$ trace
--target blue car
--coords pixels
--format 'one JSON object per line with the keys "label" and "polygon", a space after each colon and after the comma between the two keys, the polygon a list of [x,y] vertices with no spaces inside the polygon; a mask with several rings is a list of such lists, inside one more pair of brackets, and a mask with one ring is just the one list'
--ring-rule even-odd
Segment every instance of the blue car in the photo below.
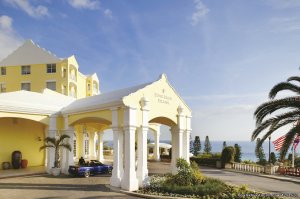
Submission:
{"label": "blue car", "polygon": [[103,174],[111,174],[113,167],[109,165],[106,165],[96,160],[92,160],[88,163],[86,163],[82,165],[76,166],[69,166],[69,171],[68,169],[69,174],[73,175],[74,176],[80,176],[89,177],[90,175]]}

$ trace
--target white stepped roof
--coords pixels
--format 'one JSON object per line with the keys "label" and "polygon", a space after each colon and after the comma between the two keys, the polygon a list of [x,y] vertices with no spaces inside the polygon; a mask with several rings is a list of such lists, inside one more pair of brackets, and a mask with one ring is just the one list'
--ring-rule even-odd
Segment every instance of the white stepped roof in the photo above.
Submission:
{"label": "white stepped roof", "polygon": [[23,113],[41,114],[50,115],[60,111],[62,107],[65,107],[77,99],[70,97],[58,93],[48,89],[46,89],[41,93],[33,92],[21,90],[21,91],[12,92],[4,93],[0,94],[0,110],[3,111]]}
{"label": "white stepped roof", "polygon": [[136,86],[127,88],[113,91],[112,92],[104,93],[97,95],[77,100],[68,106],[63,109],[62,108],[62,113],[71,113],[83,111],[91,110],[103,107],[119,104],[123,103],[122,102],[123,97],[124,97],[141,89],[152,83],[153,82],[149,83],[143,84]]}
{"label": "white stepped roof", "polygon": [[59,58],[47,50],[40,47],[32,41],[30,40],[26,40],[23,45],[18,48],[0,62],[0,66],[11,66],[26,65],[39,64],[56,63],[61,61],[62,59]]}

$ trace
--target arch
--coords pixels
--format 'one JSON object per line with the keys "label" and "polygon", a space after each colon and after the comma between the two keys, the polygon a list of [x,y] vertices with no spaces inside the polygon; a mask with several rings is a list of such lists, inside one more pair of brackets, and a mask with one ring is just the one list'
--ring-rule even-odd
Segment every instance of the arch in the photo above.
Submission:
{"label": "arch", "polygon": [[165,117],[157,117],[152,119],[148,122],[151,123],[156,123],[163,124],[167,126],[172,127],[176,125],[176,121],[175,123],[172,119]]}
{"label": "arch", "polygon": [[44,124],[45,125],[49,125],[49,117],[46,115],[37,115],[14,113],[5,113],[1,112],[0,114],[0,118],[17,118],[29,120]]}
{"label": "arch", "polygon": [[86,118],[82,118],[74,121],[70,124],[68,125],[73,126],[77,124],[92,123],[96,123],[105,125],[109,126],[107,125],[111,125],[111,122],[103,118],[97,117],[84,117]]}

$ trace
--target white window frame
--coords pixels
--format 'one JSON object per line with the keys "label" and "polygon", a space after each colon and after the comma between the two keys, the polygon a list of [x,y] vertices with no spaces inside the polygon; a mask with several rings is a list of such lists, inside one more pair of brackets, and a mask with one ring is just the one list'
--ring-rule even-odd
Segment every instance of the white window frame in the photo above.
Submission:
{"label": "white window frame", "polygon": [[6,83],[2,82],[0,82],[0,93],[5,93],[7,89],[6,87]]}
{"label": "white window frame", "polygon": [[46,64],[46,72],[49,73],[56,73],[56,64],[54,63],[50,64]]}
{"label": "white window frame", "polygon": [[23,75],[27,75],[31,74],[31,66],[29,65],[25,65],[21,66],[21,74]]}
{"label": "white window frame", "polygon": [[[54,80],[50,80],[46,81],[46,88],[54,91],[57,91],[56,87],[57,89],[56,81]],[[52,89],[48,87],[48,83],[55,83],[55,90]]]}
{"label": "white window frame", "polygon": [[0,67],[0,75],[6,75],[7,74],[6,67]]}
{"label": "white window frame", "polygon": [[[21,82],[21,90],[31,91],[31,82],[25,81],[27,82]],[[23,89],[23,85],[29,85],[29,89]]]}

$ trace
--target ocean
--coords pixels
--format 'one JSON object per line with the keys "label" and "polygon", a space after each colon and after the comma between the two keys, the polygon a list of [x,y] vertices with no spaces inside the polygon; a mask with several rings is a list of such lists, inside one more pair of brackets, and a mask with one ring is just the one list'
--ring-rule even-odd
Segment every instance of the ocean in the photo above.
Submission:
{"label": "ocean", "polygon": [[[241,147],[242,156],[241,159],[244,160],[250,160],[256,162],[257,160],[256,156],[255,155],[255,151],[256,141],[250,142],[252,141],[226,141],[227,146],[234,146],[234,144],[239,144]],[[210,141],[211,143],[212,149],[212,153],[214,153],[221,152],[223,148],[223,141]],[[266,157],[267,161],[268,160],[269,148],[268,141],[266,141],[265,143],[264,141],[263,147]],[[275,153],[277,157],[278,153],[275,151],[274,146],[271,141],[271,152],[275,152]],[[113,142],[111,141],[106,141],[105,144],[112,147],[113,146]],[[204,146],[204,141],[201,141],[201,152],[203,152]],[[168,140],[163,140],[159,141],[162,143],[166,143],[170,144],[170,141]]]}

